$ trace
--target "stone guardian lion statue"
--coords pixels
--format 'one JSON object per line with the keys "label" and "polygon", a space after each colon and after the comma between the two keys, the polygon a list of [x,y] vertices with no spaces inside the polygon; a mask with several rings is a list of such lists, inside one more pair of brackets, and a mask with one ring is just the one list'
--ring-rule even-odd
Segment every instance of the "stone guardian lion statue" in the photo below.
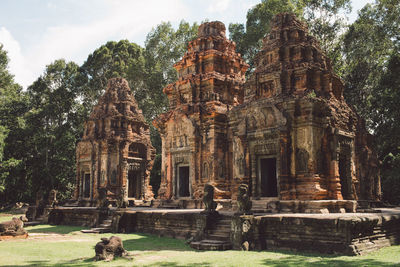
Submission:
{"label": "stone guardian lion statue", "polygon": [[238,206],[238,214],[251,214],[250,212],[252,207],[252,203],[250,199],[249,193],[248,186],[247,184],[240,184],[238,190],[237,204]]}
{"label": "stone guardian lion statue", "polygon": [[205,184],[204,190],[203,201],[203,202],[205,206],[205,212],[214,212],[216,211],[217,203],[213,200],[214,196],[214,186],[213,186],[210,184]]}

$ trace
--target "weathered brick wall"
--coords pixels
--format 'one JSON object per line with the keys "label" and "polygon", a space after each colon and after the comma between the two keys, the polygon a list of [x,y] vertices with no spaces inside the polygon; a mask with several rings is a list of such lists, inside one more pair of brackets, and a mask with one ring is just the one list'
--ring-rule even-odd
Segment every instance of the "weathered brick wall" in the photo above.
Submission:
{"label": "weathered brick wall", "polygon": [[51,211],[49,215],[49,219],[48,220],[49,224],[64,225],[80,226],[93,227],[97,226],[99,222],[103,219],[104,215],[100,210],[93,208],[56,208]]}
{"label": "weathered brick wall", "polygon": [[190,212],[179,212],[175,213],[157,212],[127,212],[122,214],[118,224],[118,232],[137,232],[154,234],[160,236],[166,236],[181,239],[188,239],[197,235],[200,230],[204,227],[205,222],[203,217],[196,213]]}

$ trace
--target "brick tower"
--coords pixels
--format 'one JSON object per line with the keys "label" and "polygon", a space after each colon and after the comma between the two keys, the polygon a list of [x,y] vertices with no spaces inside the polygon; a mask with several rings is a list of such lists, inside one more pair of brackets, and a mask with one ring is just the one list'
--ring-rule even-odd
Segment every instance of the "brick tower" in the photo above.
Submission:
{"label": "brick tower", "polygon": [[242,86],[245,80],[245,72],[248,66],[235,51],[235,43],[227,39],[225,35],[225,27],[223,23],[216,21],[201,24],[198,31],[198,38],[188,44],[188,50],[180,61],[174,65],[178,73],[178,81],[164,88],[164,92],[168,97],[171,109],[155,120],[154,125],[160,130],[162,141],[162,176],[159,194],[161,199],[178,198],[191,198],[198,199],[202,197],[204,184],[209,182],[217,188],[215,197],[230,198],[230,186],[227,151],[227,112],[235,106],[243,102],[243,95]]}

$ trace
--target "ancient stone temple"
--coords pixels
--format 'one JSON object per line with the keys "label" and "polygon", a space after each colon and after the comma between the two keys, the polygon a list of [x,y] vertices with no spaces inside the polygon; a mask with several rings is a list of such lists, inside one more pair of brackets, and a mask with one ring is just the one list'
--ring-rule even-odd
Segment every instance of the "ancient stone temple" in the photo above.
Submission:
{"label": "ancient stone temple", "polygon": [[93,204],[99,194],[99,189],[106,188],[107,198],[112,201],[119,199],[126,199],[130,200],[139,199],[148,200],[153,198],[152,188],[149,184],[150,173],[155,155],[155,149],[151,146],[149,129],[129,87],[127,80],[120,78],[109,79],[106,91],[94,108],[85,126],[84,136],[77,146],[76,152],[77,164],[77,175],[75,196],[77,200],[88,205]]}
{"label": "ancient stone temple", "polygon": [[197,39],[189,43],[188,51],[179,62],[174,65],[178,73],[179,80],[163,89],[168,97],[170,104],[170,110],[154,121],[154,125],[160,130],[162,141],[162,179],[159,192],[160,198],[183,197],[190,197],[198,199],[202,196],[205,183],[211,183],[217,188],[216,195],[220,197],[230,198],[230,176],[228,168],[227,118],[228,111],[243,101],[243,92],[242,87],[245,80],[245,72],[248,66],[235,51],[235,43],[227,39],[225,35],[225,27],[223,23],[217,21],[204,23],[199,27]]}
{"label": "ancient stone temple", "polygon": [[198,38],[190,43],[188,51],[175,66],[180,79],[164,89],[170,101],[170,110],[153,122],[160,131],[163,144],[162,159],[162,179],[159,194],[163,199],[188,197],[200,199],[205,182],[215,185],[217,197],[236,199],[238,185],[242,183],[248,184],[252,198],[269,198],[281,200],[321,200],[325,199],[380,200],[380,182],[376,155],[371,151],[370,137],[361,120],[343,98],[343,83],[333,72],[330,61],[320,48],[316,39],[309,35],[306,25],[292,14],[278,14],[272,23],[271,32],[264,38],[262,49],[255,58],[255,70],[245,83],[244,76],[247,66],[235,51],[235,44],[225,38],[225,26],[220,22],[205,23],[200,26]]}

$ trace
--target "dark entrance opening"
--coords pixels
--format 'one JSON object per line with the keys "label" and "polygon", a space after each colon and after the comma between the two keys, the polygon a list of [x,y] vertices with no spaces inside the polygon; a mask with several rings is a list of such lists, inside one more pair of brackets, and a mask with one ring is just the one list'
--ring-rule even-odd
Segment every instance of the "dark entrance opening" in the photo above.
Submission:
{"label": "dark entrance opening", "polygon": [[340,153],[342,154],[339,154],[339,172],[341,188],[341,192],[343,197],[343,199],[351,199],[351,170],[349,157],[344,154]]}
{"label": "dark entrance opening", "polygon": [[190,196],[189,185],[189,168],[188,166],[178,167],[178,197],[188,197]]}
{"label": "dark entrance opening", "polygon": [[89,198],[90,196],[90,173],[85,173],[84,176],[84,198]]}
{"label": "dark entrance opening", "polygon": [[260,170],[261,182],[261,197],[278,197],[277,186],[276,164],[276,158],[261,158],[259,162],[260,162],[260,167],[259,165]]}
{"label": "dark entrance opening", "polygon": [[128,198],[132,198],[139,199],[141,195],[141,178],[140,171],[134,171],[130,170],[128,173]]}

